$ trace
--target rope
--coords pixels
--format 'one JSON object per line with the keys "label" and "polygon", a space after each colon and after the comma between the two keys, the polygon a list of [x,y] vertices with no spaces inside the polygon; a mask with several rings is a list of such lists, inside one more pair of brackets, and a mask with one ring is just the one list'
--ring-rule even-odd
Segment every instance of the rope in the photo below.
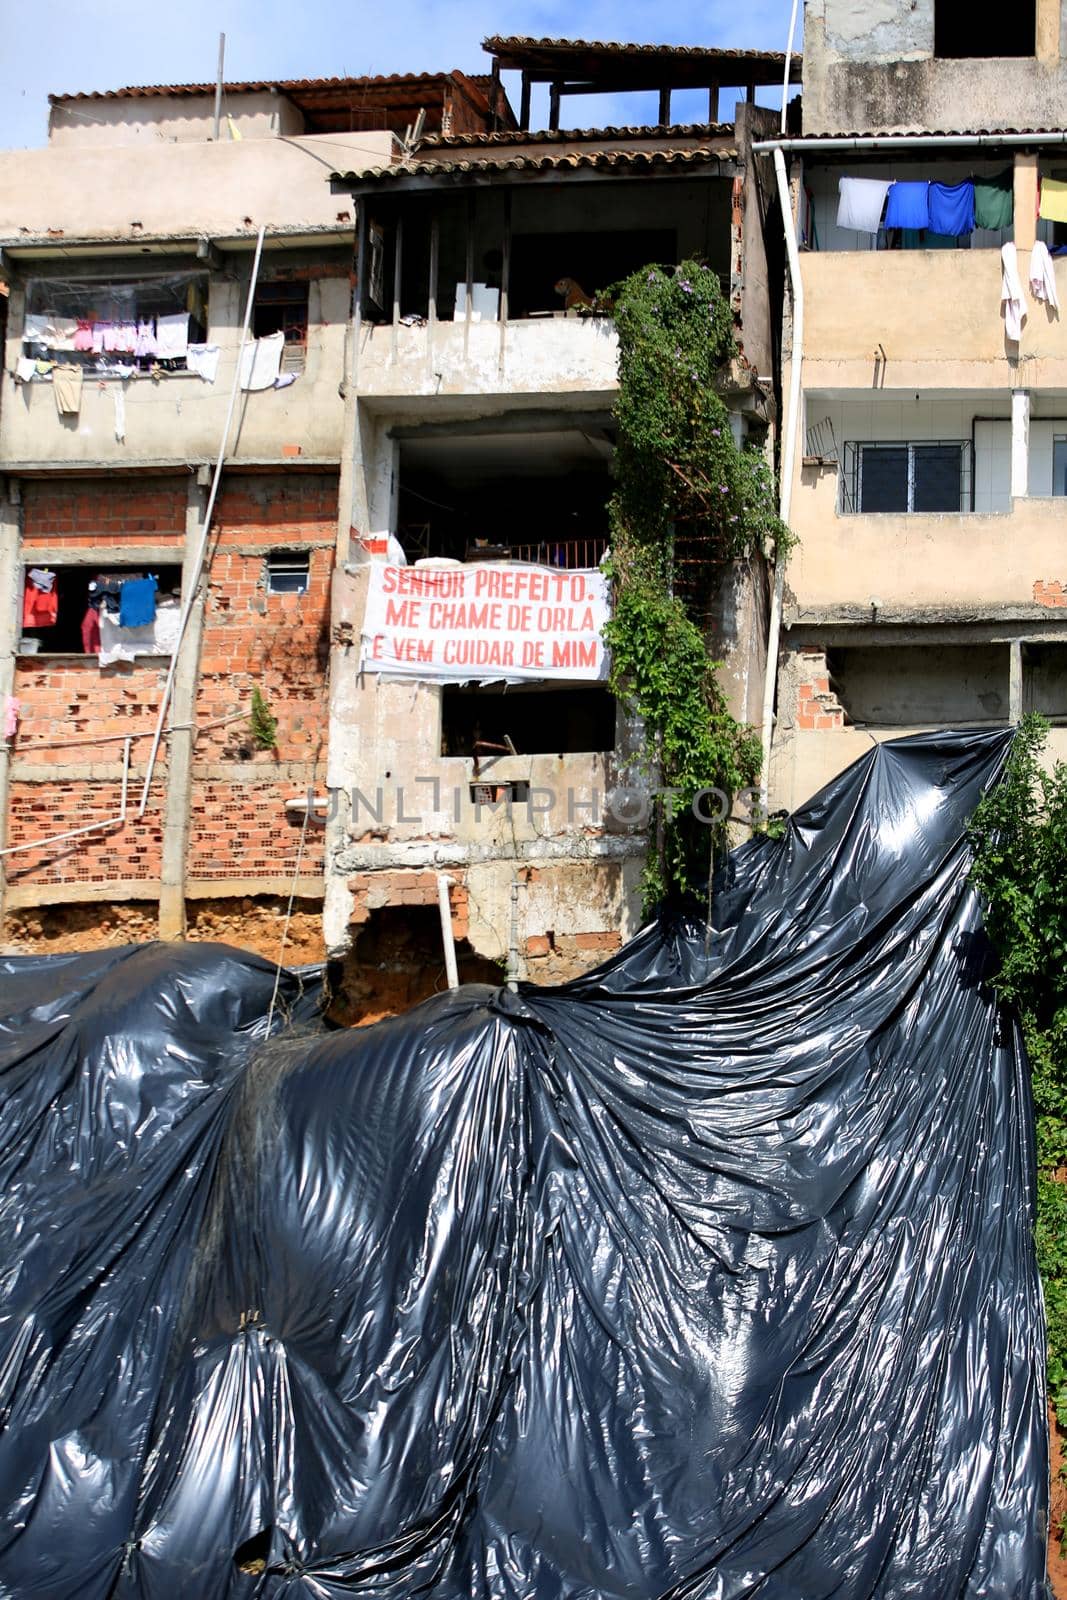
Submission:
{"label": "rope", "polygon": [[293,875],[291,889],[283,927],[282,938],[280,943],[273,990],[268,1014],[266,1034],[269,1036],[279,990],[284,951],[288,935],[307,833],[312,811],[312,806],[309,799],[306,808]]}

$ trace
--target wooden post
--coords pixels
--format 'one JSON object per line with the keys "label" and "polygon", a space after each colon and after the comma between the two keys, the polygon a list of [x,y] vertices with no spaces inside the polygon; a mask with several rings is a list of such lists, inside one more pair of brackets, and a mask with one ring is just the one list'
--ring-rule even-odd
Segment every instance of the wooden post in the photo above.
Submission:
{"label": "wooden post", "polygon": [[464,335],[464,358],[468,352],[473,303],[474,247],[474,229],[475,199],[474,192],[470,191],[467,196],[466,217],[465,288]]}
{"label": "wooden post", "polygon": [[714,83],[708,87],[708,123],[718,123],[720,114],[719,110],[720,86]]}
{"label": "wooden post", "polygon": [[501,284],[499,306],[500,333],[499,360],[501,372],[504,368],[506,331],[509,308],[509,291],[511,236],[512,196],[510,189],[505,189],[503,197],[504,214],[503,221]]}
{"label": "wooden post", "polygon": [[659,95],[658,122],[660,126],[669,126],[671,121],[671,88],[660,88]]}
{"label": "wooden post", "polygon": [[427,322],[432,333],[437,317],[438,274],[439,266],[439,218],[435,213],[431,220],[430,235],[428,302]]}
{"label": "wooden post", "polygon": [[392,322],[391,344],[393,361],[396,361],[398,353],[398,332],[401,316],[403,224],[402,217],[398,217],[395,226]]}
{"label": "wooden post", "polygon": [[521,129],[528,130],[530,122],[530,109],[531,89],[529,76],[527,72],[522,72],[519,123]]}
{"label": "wooden post", "polygon": [[558,131],[560,124],[560,86],[554,82],[550,87],[550,98],[549,127],[551,131]]}

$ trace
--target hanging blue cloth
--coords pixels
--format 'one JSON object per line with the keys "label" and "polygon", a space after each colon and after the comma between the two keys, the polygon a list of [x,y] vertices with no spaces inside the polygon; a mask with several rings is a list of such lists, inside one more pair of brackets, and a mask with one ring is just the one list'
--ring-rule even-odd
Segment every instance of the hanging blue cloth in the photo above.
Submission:
{"label": "hanging blue cloth", "polygon": [[928,181],[893,182],[888,191],[885,228],[924,229],[930,227],[929,192],[931,186]]}
{"label": "hanging blue cloth", "polygon": [[128,580],[121,585],[119,601],[119,624],[123,627],[136,627],[152,623],[155,619],[156,609],[155,598],[158,580],[151,576],[143,579]]}
{"label": "hanging blue cloth", "polygon": [[957,237],[971,233],[975,227],[975,188],[972,180],[953,185],[931,182],[929,186],[929,210],[931,230],[944,236]]}

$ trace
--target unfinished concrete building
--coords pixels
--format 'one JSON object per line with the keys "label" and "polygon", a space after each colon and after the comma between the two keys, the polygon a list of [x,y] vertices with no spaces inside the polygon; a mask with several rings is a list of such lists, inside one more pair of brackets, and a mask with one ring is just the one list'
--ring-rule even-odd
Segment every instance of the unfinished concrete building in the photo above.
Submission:
{"label": "unfinished concrete building", "polygon": [[[388,162],[362,162],[334,173],[335,192],[358,211],[361,299],[356,311],[341,499],[351,510],[351,541],[334,589],[325,922],[329,948],[378,956],[378,928],[436,925],[439,875],[447,875],[455,929],[471,950],[521,976],[568,977],[615,949],[637,926],[647,818],[611,802],[621,789],[654,782],[638,765],[642,742],[609,693],[599,659],[554,680],[507,684],[508,662],[497,658],[459,683],[428,668],[398,677],[378,668],[368,642],[368,599],[379,562],[405,560],[414,575],[402,593],[426,600],[486,562],[555,573],[554,597],[571,595],[562,578],[595,570],[607,547],[618,342],[610,319],[581,303],[643,265],[699,258],[715,268],[732,303],[743,352],[727,396],[738,440],[750,429],[765,440],[774,415],[772,313],[765,248],[765,208],[752,177],[752,135],[776,124],[752,103],[757,84],[783,81],[782,55],[493,38],[494,72],[521,71],[520,128],[428,137]],[[764,574],[738,573],[720,604],[717,647],[724,657],[735,714],[758,723],[763,685]],[[559,131],[560,105],[571,94],[654,89],[657,125]],[[672,95],[701,86],[700,114],[717,120],[721,85],[739,83],[747,92],[734,121],[672,125]],[[550,84],[550,128],[529,131],[529,85]]]}
{"label": "unfinished concrete building", "polygon": [[783,333],[783,395],[796,388],[799,405],[786,408],[783,456],[795,464],[783,497],[799,543],[785,574],[771,793],[773,801],[791,809],[876,740],[923,728],[1006,722],[1033,708],[1061,721],[1067,716],[1067,635],[1063,530],[1067,490],[1067,333],[1060,313],[1067,282],[1059,251],[1066,240],[1067,135],[1053,127],[1067,81],[1067,19],[1057,1],[1033,0],[995,18],[940,0],[890,0],[874,9],[845,0],[811,0],[806,9],[802,136],[761,146],[768,160],[776,143],[789,165],[797,276]]}
{"label": "unfinished concrete building", "polygon": [[[152,936],[222,937],[275,953],[283,906],[296,894],[288,957],[321,954],[322,830],[303,828],[307,793],[325,778],[329,605],[336,551],[355,238],[352,204],[331,194],[327,173],[354,158],[387,160],[418,115],[435,131],[485,129],[514,120],[491,80],[444,75],[227,85],[221,123],[212,86],[196,85],[53,97],[47,148],[0,155],[0,242],[7,299],[0,423],[0,683],[6,721],[0,768],[4,933],[9,948],[51,948]],[[152,626],[100,642],[99,596],[154,577],[158,604]],[[276,722],[275,739],[255,739],[248,721],[254,687]],[[255,282],[242,373],[235,372],[252,278]]]}
{"label": "unfinished concrete building", "polygon": [[[229,938],[274,953],[287,896],[297,897],[287,956],[355,953],[354,968],[375,973],[380,1008],[416,997],[439,980],[441,881],[466,975],[566,976],[601,959],[634,929],[646,832],[641,802],[609,807],[620,784],[651,782],[635,765],[641,742],[609,694],[597,632],[608,602],[597,568],[607,545],[617,347],[610,316],[589,314],[588,298],[641,265],[697,257],[714,267],[730,300],[743,353],[725,382],[735,432],[773,445],[778,259],[766,260],[767,206],[753,179],[752,140],[775,125],[754,103],[758,86],[782,83],[785,57],[754,52],[491,39],[489,72],[226,85],[221,108],[209,84],[53,97],[48,148],[1,156],[0,257],[8,294],[0,427],[0,684],[7,730],[0,767],[4,936],[10,948],[53,948],[152,935]],[[368,593],[384,582],[434,586],[444,633],[462,635],[468,619],[441,590],[468,575],[512,600],[444,676],[425,671],[418,636],[397,671],[382,672],[368,643]],[[764,673],[765,573],[739,569],[709,607],[735,713],[758,722]],[[587,93],[649,93],[656,121],[560,132],[561,105]],[[159,615],[136,649],[115,653],[114,591],[155,578]],[[573,617],[582,637],[554,641],[511,683],[507,652],[520,649],[524,597],[528,631]],[[549,128],[529,129],[531,85],[549,84]],[[501,86],[507,73],[521,74],[516,118]],[[388,599],[390,627],[416,613]],[[250,722],[254,690],[267,715]],[[355,1010],[374,1007],[357,984]]]}

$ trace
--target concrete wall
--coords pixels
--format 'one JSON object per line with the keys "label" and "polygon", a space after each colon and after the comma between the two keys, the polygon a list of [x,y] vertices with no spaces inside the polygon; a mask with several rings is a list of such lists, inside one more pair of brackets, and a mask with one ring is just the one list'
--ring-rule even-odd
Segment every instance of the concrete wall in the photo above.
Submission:
{"label": "concrete wall", "polygon": [[[1037,0],[1037,56],[976,60],[934,59],[934,0],[808,0],[805,6],[803,128],[805,134],[925,129],[935,131],[986,128],[1041,128],[1049,125],[1049,107],[1062,103],[1067,84],[1060,0]],[[1012,27],[1010,9],[1002,17],[1005,33]]]}
{"label": "concrete wall", "polygon": [[[11,294],[3,375],[0,381],[0,465],[27,463],[95,463],[126,466],[138,460],[182,462],[213,459],[219,447],[236,366],[250,263],[241,261],[242,277],[212,274],[208,299],[208,340],[222,349],[217,379],[209,384],[195,374],[175,373],[154,380],[144,373],[125,381],[86,374],[78,417],[58,416],[51,381],[16,382],[13,373],[21,348],[25,291],[18,288]],[[315,278],[310,267],[307,355],[303,371],[289,388],[240,394],[231,435],[231,455],[238,460],[276,459],[287,456],[337,463],[341,449],[344,406],[342,396],[350,287],[347,275]],[[125,439],[116,439],[115,393],[125,395]],[[116,281],[122,281],[122,259],[114,263]]]}
{"label": "concrete wall", "polygon": [[116,148],[107,145],[0,152],[0,240],[24,247],[31,238],[57,249],[61,241],[85,240],[122,243],[134,249],[154,238],[254,239],[260,224],[271,230],[325,229],[353,237],[353,201],[330,193],[329,171],[354,163],[387,163],[395,144],[389,132],[303,136],[290,141],[260,139],[226,143],[150,144]]}
{"label": "concrete wall", "polygon": [[600,404],[617,389],[617,339],[612,321],[605,317],[583,318],[565,316],[509,322],[502,329],[499,323],[440,322],[426,326],[399,327],[365,324],[360,335],[356,370],[358,390],[364,399],[389,398],[400,402],[429,397],[505,394],[540,396],[586,393],[593,404]]}
{"label": "concrete wall", "polygon": [[[79,98],[52,101],[49,120],[49,144],[67,150],[99,145],[111,148],[126,146],[144,147],[160,144],[210,140],[214,132],[214,94],[201,95],[120,97],[111,99]],[[304,117],[292,101],[279,92],[237,93],[225,93],[220,141],[230,141],[229,122],[234,124],[242,140],[295,136],[304,132]]]}

